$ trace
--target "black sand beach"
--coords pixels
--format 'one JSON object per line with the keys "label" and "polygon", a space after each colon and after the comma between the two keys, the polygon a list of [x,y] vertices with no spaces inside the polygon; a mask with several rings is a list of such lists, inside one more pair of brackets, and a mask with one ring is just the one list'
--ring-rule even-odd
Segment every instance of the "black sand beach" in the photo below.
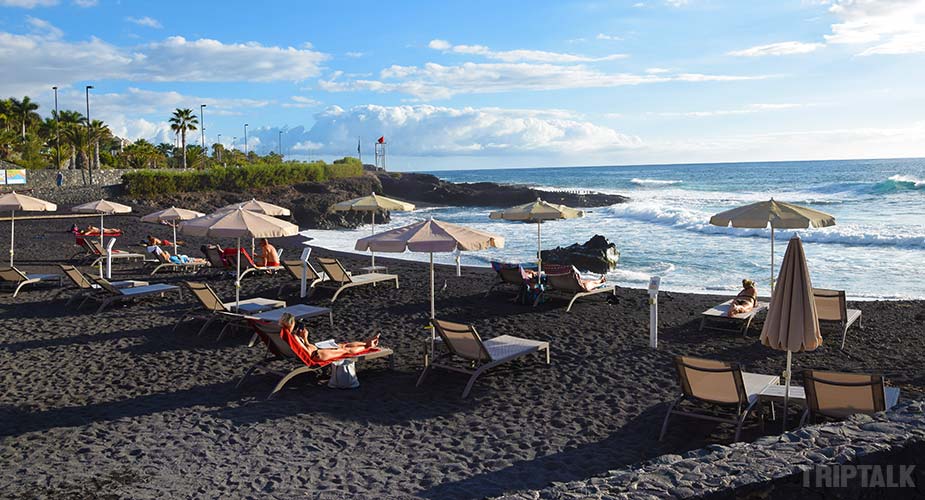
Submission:
{"label": "black sand beach", "polygon": [[[396,350],[395,371],[379,360],[359,365],[360,389],[344,391],[329,389],[310,375],[289,384],[275,400],[263,400],[277,379],[269,375],[252,376],[238,391],[233,387],[248,366],[262,357],[262,349],[245,347],[249,334],[241,331],[216,342],[218,327],[197,338],[198,322],[170,331],[180,316],[195,304],[188,292],[181,304],[173,297],[113,307],[99,315],[63,307],[74,289],[32,288],[14,299],[0,294],[0,423],[0,490],[5,498],[393,498],[472,499],[587,477],[655,456],[731,441],[732,426],[676,418],[664,442],[657,442],[658,432],[667,404],[678,391],[671,357],[679,353],[742,362],[750,372],[781,373],[785,355],[759,345],[760,321],[746,338],[732,333],[698,332],[699,314],[719,298],[667,292],[660,295],[660,349],[648,349],[648,308],[643,290],[621,289],[615,301],[597,297],[579,301],[569,314],[560,298],[532,308],[511,303],[506,291],[483,297],[495,278],[487,269],[464,269],[461,279],[448,266],[437,269],[438,316],[475,324],[484,338],[506,334],[551,341],[552,365],[546,366],[538,356],[515,361],[480,378],[468,399],[460,399],[466,376],[437,371],[416,389],[427,314],[427,271],[423,264],[381,259],[401,279],[401,288],[363,287],[345,292],[334,305],[335,327],[316,319],[312,339],[350,340],[381,328],[383,344]],[[824,330],[825,345],[815,352],[794,354],[795,367],[881,373],[909,399],[925,395],[925,302],[855,302],[864,313],[864,329],[851,328],[846,349],[839,351],[833,328]],[[17,267],[31,272],[49,271],[75,251],[73,235],[63,232],[72,224],[98,223],[98,218],[17,222]],[[126,230],[117,247],[141,251],[134,244],[153,231],[166,238],[170,230],[138,222],[136,217],[108,217],[106,224]],[[273,296],[281,283],[292,279],[283,274],[245,277],[242,297]],[[208,281],[227,301],[233,297],[233,279],[219,278]],[[764,432],[754,418],[747,425],[742,439],[750,440],[779,428],[770,423]],[[140,267],[121,265],[113,279],[142,278]],[[328,305],[332,291],[322,287],[307,303]],[[340,255],[347,268],[366,264],[366,257]],[[188,254],[198,256],[201,240],[186,238]],[[190,277],[166,274],[150,281],[178,282]],[[283,243],[289,258],[299,253],[299,243]],[[288,304],[300,302],[291,287]]]}

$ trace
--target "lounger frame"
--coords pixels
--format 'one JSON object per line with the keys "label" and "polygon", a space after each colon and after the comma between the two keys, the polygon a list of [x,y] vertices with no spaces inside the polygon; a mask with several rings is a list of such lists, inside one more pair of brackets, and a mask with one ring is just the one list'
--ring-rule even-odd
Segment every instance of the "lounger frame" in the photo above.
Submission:
{"label": "lounger frame", "polygon": [[394,274],[373,273],[357,275],[351,275],[336,258],[317,258],[318,262],[324,270],[324,272],[328,277],[328,282],[332,282],[340,285],[331,298],[331,303],[335,302],[338,296],[344,291],[350,288],[358,286],[374,284],[389,281],[394,281],[395,289],[399,289],[399,276]]}
{"label": "lounger frame", "polygon": [[860,329],[863,329],[862,316],[862,311],[855,309],[848,309],[846,303],[846,292],[842,290],[834,290],[818,288],[813,288],[813,294],[820,323],[825,322],[834,322],[838,324],[841,331],[842,336],[840,348],[844,350],[847,332],[850,326],[856,321]]}
{"label": "lounger frame", "polygon": [[533,306],[536,307],[544,296],[549,293],[556,292],[562,292],[568,294],[574,294],[569,302],[565,311],[568,313],[575,302],[580,298],[605,293],[611,293],[615,298],[617,290],[617,284],[605,283],[591,290],[586,290],[582,285],[576,270],[573,267],[570,272],[559,274],[546,274],[546,288],[535,300]]}
{"label": "lounger frame", "polygon": [[55,274],[27,274],[14,267],[8,267],[0,269],[0,283],[7,283],[14,285],[11,297],[15,298],[23,287],[38,283],[48,283],[57,282],[58,287],[62,286],[62,276]]}
{"label": "lounger frame", "polygon": [[126,288],[122,289],[114,287],[111,283],[104,279],[93,276],[89,276],[95,283],[100,286],[102,292],[106,292],[107,296],[97,295],[98,296],[90,295],[85,300],[93,298],[100,301],[100,305],[96,312],[98,314],[111,304],[125,300],[155,295],[162,296],[167,292],[177,291],[178,295],[178,299],[182,301],[182,288],[178,286],[161,283],[144,286]]}

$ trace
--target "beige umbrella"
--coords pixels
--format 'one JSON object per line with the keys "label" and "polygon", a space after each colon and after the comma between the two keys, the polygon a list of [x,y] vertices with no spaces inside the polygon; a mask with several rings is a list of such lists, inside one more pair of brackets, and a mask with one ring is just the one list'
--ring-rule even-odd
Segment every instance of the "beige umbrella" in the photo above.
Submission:
{"label": "beige umbrella", "polygon": [[[371,213],[372,231],[372,235],[376,235],[375,228],[376,224],[375,220],[375,216],[378,211],[413,211],[416,205],[378,195],[374,192],[369,196],[362,197],[337,203],[332,207],[334,211],[367,211]],[[375,268],[375,251],[372,251],[371,264]]]}
{"label": "beige umbrella", "polygon": [[[105,249],[104,240],[104,215],[129,213],[132,211],[131,207],[121,204],[103,199],[72,207],[72,212],[81,213],[96,213],[100,215],[100,242],[101,248]],[[100,277],[103,278],[103,266],[102,259],[100,259]]]}
{"label": "beige umbrella", "polygon": [[789,397],[789,388],[791,376],[792,352],[815,351],[822,343],[822,339],[815,304],[811,279],[800,237],[794,235],[790,240],[784,257],[778,279],[779,283],[773,294],[771,303],[760,338],[764,345],[777,350],[786,351],[785,392],[783,420],[786,431],[786,414]]}
{"label": "beige umbrella", "polygon": [[[252,198],[252,200],[235,203],[219,208],[215,213],[226,211],[233,211],[238,209],[242,209],[266,215],[279,217],[282,216],[291,216],[290,210],[286,208]],[[251,251],[252,257],[255,252],[255,243],[253,238],[252,240]]]}
{"label": "beige umbrella", "polygon": [[434,252],[472,251],[493,248],[504,248],[504,238],[494,234],[436,220],[430,219],[356,240],[355,249],[361,251],[372,250],[384,252],[399,253],[406,251],[430,253],[430,318],[434,320],[435,314],[434,272],[433,256]]}
{"label": "beige umbrella", "polygon": [[240,260],[240,238],[273,238],[297,235],[300,229],[294,224],[274,218],[270,216],[238,208],[232,211],[221,211],[199,218],[181,222],[179,228],[181,233],[203,237],[236,238],[237,260],[235,288],[236,309],[240,301],[240,281],[241,277]]}
{"label": "beige umbrella", "polygon": [[17,194],[16,191],[0,196],[0,212],[11,211],[11,224],[10,259],[10,267],[14,267],[14,248],[15,226],[15,211],[53,211],[57,210],[57,206],[53,203],[48,202],[33,197]]}
{"label": "beige umbrella", "polygon": [[541,244],[541,222],[562,219],[579,218],[584,216],[584,212],[580,210],[568,207],[564,205],[548,203],[538,198],[533,202],[509,208],[504,210],[491,212],[489,216],[492,219],[499,219],[537,223],[537,256],[538,272],[542,273]]}
{"label": "beige umbrella", "polygon": [[776,201],[772,198],[768,201],[759,202],[725,211],[711,217],[710,224],[718,226],[727,227],[764,229],[770,225],[771,231],[771,278],[770,287],[773,296],[774,286],[774,239],[775,229],[798,229],[826,227],[835,225],[835,219],[832,215],[812,209],[788,203]]}
{"label": "beige umbrella", "polygon": [[167,222],[173,229],[173,241],[175,254],[179,256],[177,238],[177,227],[180,221],[190,220],[205,216],[205,214],[195,211],[181,208],[171,207],[170,208],[152,213],[141,217],[142,222],[155,223],[162,223]]}

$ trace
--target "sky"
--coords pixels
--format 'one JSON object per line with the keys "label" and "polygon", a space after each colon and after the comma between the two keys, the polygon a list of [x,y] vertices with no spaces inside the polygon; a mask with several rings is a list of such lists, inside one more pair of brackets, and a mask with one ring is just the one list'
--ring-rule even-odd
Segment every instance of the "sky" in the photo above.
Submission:
{"label": "sky", "polygon": [[[904,157],[925,157],[925,0],[574,0],[510,2],[471,0],[466,2],[276,1],[256,6],[252,1],[0,0],[0,97],[30,95],[46,113],[55,106],[52,86],[59,86],[59,108],[85,111],[85,86],[90,84],[90,117],[105,120],[118,137],[173,143],[167,120],[175,108],[203,109],[206,141],[243,149],[246,123],[249,149],[264,153],[279,150],[293,159],[328,159],[356,154],[359,140],[364,161],[371,164],[375,139],[385,137],[390,170],[412,170]],[[199,144],[198,131],[188,141]]]}

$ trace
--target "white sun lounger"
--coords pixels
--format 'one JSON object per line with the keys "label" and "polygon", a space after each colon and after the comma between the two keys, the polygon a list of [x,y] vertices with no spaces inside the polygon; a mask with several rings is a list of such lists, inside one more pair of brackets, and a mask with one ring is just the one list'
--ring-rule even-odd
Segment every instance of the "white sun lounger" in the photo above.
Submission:
{"label": "white sun lounger", "polygon": [[[727,315],[734,299],[730,299],[725,302],[712,307],[702,313],[702,318],[699,330],[709,329],[730,332],[741,332],[743,336],[746,335],[751,323],[758,314],[768,309],[769,303],[760,301],[757,304],[751,311],[737,314],[731,317]],[[732,328],[727,325],[737,325],[737,327]]]}

